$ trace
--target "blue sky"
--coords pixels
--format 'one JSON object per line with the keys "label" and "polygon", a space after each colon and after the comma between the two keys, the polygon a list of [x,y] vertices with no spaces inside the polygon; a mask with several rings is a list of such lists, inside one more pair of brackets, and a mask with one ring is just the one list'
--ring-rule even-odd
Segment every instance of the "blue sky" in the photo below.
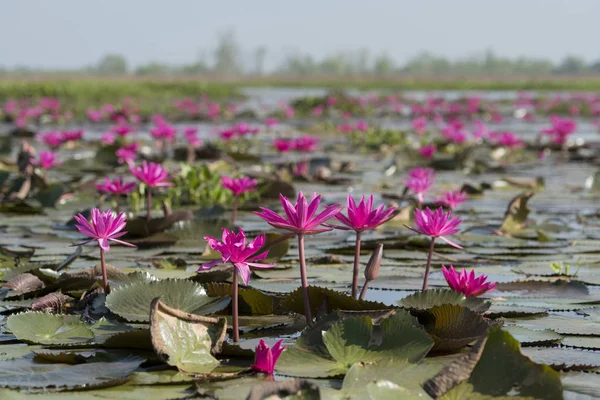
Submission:
{"label": "blue sky", "polygon": [[160,1],[154,0],[2,0],[2,19],[0,25],[0,65],[12,67],[18,65],[52,68],[77,67],[94,63],[104,54],[111,52],[124,54],[132,66],[155,60],[175,64],[193,62],[202,51],[209,55],[215,45],[218,32],[229,28],[233,29],[241,46],[248,51],[263,45],[269,49],[268,66],[275,65],[291,52],[311,53],[317,57],[333,52],[366,48],[375,55],[385,51],[398,62],[403,62],[423,50],[451,57],[458,57],[476,53],[488,48],[503,56],[525,56],[549,58],[556,61],[566,54],[575,54],[589,60],[600,59],[600,52],[597,45],[600,34],[600,1],[596,0],[342,0],[235,0],[225,1],[181,0]]}

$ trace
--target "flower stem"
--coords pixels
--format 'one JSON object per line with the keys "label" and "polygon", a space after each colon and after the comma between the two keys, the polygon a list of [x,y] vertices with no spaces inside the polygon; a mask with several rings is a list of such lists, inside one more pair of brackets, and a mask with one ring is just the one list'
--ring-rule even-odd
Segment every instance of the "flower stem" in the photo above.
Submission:
{"label": "flower stem", "polygon": [[370,281],[366,280],[364,284],[361,291],[359,298],[360,300],[364,300],[365,297],[367,292]]}
{"label": "flower stem", "polygon": [[146,188],[146,204],[147,212],[146,219],[149,220],[151,219],[152,198],[152,196],[151,190],[149,186],[148,185]]}
{"label": "flower stem", "polygon": [[304,310],[306,321],[308,326],[312,324],[312,319],[310,303],[309,299],[308,286],[306,265],[304,247],[304,235],[299,233],[298,238],[298,247],[300,266],[301,282],[304,301]]}
{"label": "flower stem", "polygon": [[361,239],[361,232],[356,232],[356,241],[355,246],[354,263],[352,283],[352,297],[357,300],[358,292],[358,287],[359,271],[360,261]]}
{"label": "flower stem", "polygon": [[233,334],[233,339],[236,344],[240,341],[239,334],[239,327],[238,304],[238,273],[236,268],[234,265],[233,269],[233,273],[232,296],[232,320],[233,328],[232,326]]}
{"label": "flower stem", "polygon": [[114,196],[115,200],[115,210],[118,215],[120,212],[120,207],[119,194],[117,194]]}
{"label": "flower stem", "polygon": [[426,270],[424,275],[423,284],[422,290],[427,290],[428,288],[428,278],[430,270],[432,257],[434,246],[435,241],[435,237],[431,237],[431,239],[428,256],[426,267]]}
{"label": "flower stem", "polygon": [[103,283],[104,293],[108,295],[108,282],[107,271],[105,263],[105,252],[101,247],[100,252],[101,266],[103,279]]}
{"label": "flower stem", "polygon": [[232,215],[232,223],[235,224],[236,219],[237,215],[237,211],[239,202],[239,195],[235,195],[234,198],[233,208]]}

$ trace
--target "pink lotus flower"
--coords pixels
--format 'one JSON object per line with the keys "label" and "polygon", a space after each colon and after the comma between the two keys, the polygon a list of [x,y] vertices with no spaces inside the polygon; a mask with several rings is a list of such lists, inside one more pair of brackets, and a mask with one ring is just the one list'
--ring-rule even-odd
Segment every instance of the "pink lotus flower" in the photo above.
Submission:
{"label": "pink lotus flower", "polygon": [[431,265],[432,257],[436,238],[440,238],[452,246],[461,249],[463,248],[443,236],[451,235],[459,232],[458,226],[462,221],[457,217],[452,217],[450,212],[445,213],[441,207],[432,212],[428,207],[424,210],[416,209],[414,213],[416,229],[407,226],[409,229],[421,234],[427,235],[431,237],[423,283],[422,290],[427,290],[428,286],[428,278]]}
{"label": "pink lotus flower", "polygon": [[294,176],[304,176],[308,175],[309,171],[309,165],[308,161],[303,161],[295,163],[294,163],[292,168],[292,172]]}
{"label": "pink lotus flower", "polygon": [[111,209],[103,212],[96,208],[92,210],[91,221],[88,221],[81,213],[73,217],[77,223],[75,226],[80,233],[90,238],[89,240],[76,244],[77,246],[84,245],[92,241],[97,240],[101,249],[109,252],[110,248],[109,240],[130,247],[135,247],[133,244],[119,240],[119,238],[128,232],[122,231],[126,224],[126,217],[124,213],[116,215]]}
{"label": "pink lotus flower", "polygon": [[157,140],[165,140],[171,142],[173,141],[175,136],[177,132],[176,128],[171,125],[166,123],[163,121],[150,130],[150,133],[153,138]]}
{"label": "pink lotus flower", "polygon": [[478,120],[477,120],[475,121],[474,122],[474,129],[472,133],[473,137],[476,139],[483,139],[487,137],[489,133],[489,131],[486,125],[482,121]]}
{"label": "pink lotus flower", "polygon": [[263,234],[256,237],[250,243],[246,245],[246,237],[241,227],[237,234],[223,227],[222,241],[210,236],[204,237],[210,247],[221,254],[222,259],[202,264],[197,271],[205,271],[210,269],[220,263],[232,263],[242,279],[243,283],[247,285],[250,278],[250,267],[261,268],[271,268],[276,264],[267,264],[255,263],[264,259],[268,256],[268,251],[259,254],[255,254],[264,246],[265,240],[265,235]]}
{"label": "pink lotus flower", "polygon": [[112,181],[109,178],[105,178],[104,183],[95,184],[95,186],[100,192],[107,193],[115,195],[121,195],[133,192],[135,188],[136,184],[132,182],[130,183],[124,183],[122,178],[118,177]]}
{"label": "pink lotus flower", "polygon": [[[348,194],[347,201],[347,217],[341,211],[333,217],[356,232],[362,232],[367,230],[371,230],[391,219],[396,208],[397,207],[390,207],[386,209],[383,204],[374,209],[373,208],[373,204],[374,198],[372,194],[365,202],[365,196],[362,196],[358,205],[355,202],[352,196]],[[347,229],[340,227],[335,227],[339,229]]]}
{"label": "pink lotus flower", "polygon": [[406,173],[412,178],[426,178],[435,176],[434,174],[434,170],[431,168],[417,167],[406,171],[408,172]]}
{"label": "pink lotus flower", "polygon": [[552,127],[547,129],[542,130],[541,133],[551,136],[552,140],[557,144],[564,144],[570,135],[575,132],[577,127],[577,123],[573,120],[569,118],[561,118],[557,116],[553,115],[551,118]]}
{"label": "pink lotus flower", "polygon": [[441,207],[432,212],[428,207],[424,210],[416,209],[414,212],[416,228],[407,227],[415,232],[429,236],[433,238],[439,238],[454,247],[461,249],[463,248],[445,237],[459,232],[458,227],[462,221],[456,216],[452,217],[451,212],[445,212]]}
{"label": "pink lotus flower", "polygon": [[405,181],[405,185],[413,192],[417,195],[417,199],[420,204],[424,202],[425,198],[425,193],[430,189],[433,184],[436,176],[432,174],[421,177],[411,177]]}
{"label": "pink lotus flower", "polygon": [[463,294],[467,297],[474,297],[479,296],[494,289],[497,283],[486,282],[487,280],[487,276],[483,274],[477,277],[475,275],[475,271],[473,270],[468,274],[465,268],[459,274],[452,265],[448,268],[442,265],[442,271],[447,282],[451,289],[455,291]]}
{"label": "pink lotus flower", "polygon": [[262,372],[270,375],[273,374],[275,366],[280,356],[285,349],[282,345],[283,340],[280,340],[271,348],[261,339],[255,351],[255,362],[251,365],[251,369],[257,372]]}
{"label": "pink lotus flower", "polygon": [[183,130],[183,133],[189,145],[193,147],[198,147],[202,145],[202,140],[197,137],[198,129],[193,127],[188,127]]}
{"label": "pink lotus flower", "polygon": [[284,113],[285,117],[289,118],[293,118],[295,115],[295,111],[291,106],[290,108],[289,106],[284,109]]}
{"label": "pink lotus flower", "polygon": [[435,144],[429,144],[422,146],[418,151],[420,155],[427,159],[431,159],[435,153],[436,152],[436,148]]}
{"label": "pink lotus flower", "polygon": [[443,196],[436,200],[437,202],[446,206],[453,209],[463,202],[468,199],[468,195],[460,190],[453,191],[445,192]]}
{"label": "pink lotus flower", "polygon": [[427,128],[427,121],[426,117],[421,117],[417,118],[412,121],[412,125],[416,132],[421,135],[425,133]]}
{"label": "pink lotus flower", "polygon": [[257,184],[257,180],[249,177],[235,178],[231,178],[226,176],[222,176],[222,186],[232,191],[235,196],[238,196],[244,193],[251,192],[255,190]]}
{"label": "pink lotus flower", "polygon": [[236,131],[235,131],[232,129],[223,129],[225,130],[221,130],[218,132],[220,136],[223,140],[227,141],[231,139],[236,135]]}
{"label": "pink lotus flower", "polygon": [[61,132],[61,138],[63,142],[76,141],[80,141],[83,137],[84,131],[82,130],[78,130],[74,131],[65,131]]}
{"label": "pink lotus flower", "polygon": [[125,163],[129,164],[133,162],[138,156],[137,152],[139,148],[139,143],[135,142],[130,144],[129,144],[117,149],[115,153],[118,158],[118,163]]}
{"label": "pink lotus flower", "polygon": [[357,131],[366,132],[368,129],[368,124],[366,121],[362,120],[356,122],[355,128]]}
{"label": "pink lotus flower", "polygon": [[320,139],[309,136],[303,136],[293,141],[293,147],[295,151],[310,152],[315,151]]}
{"label": "pink lotus flower", "polygon": [[103,119],[103,115],[102,111],[97,111],[93,109],[89,108],[86,112],[87,115],[89,120],[93,122],[99,122]]}
{"label": "pink lotus flower", "polygon": [[37,160],[32,160],[32,164],[46,170],[49,170],[56,166],[62,163],[56,159],[57,154],[50,151],[40,151],[39,155]]}
{"label": "pink lotus flower", "polygon": [[137,167],[130,165],[129,169],[134,176],[140,181],[150,187],[164,187],[173,186],[173,183],[167,182],[171,179],[167,171],[163,169],[161,165],[153,162],[148,163],[144,160],[141,166]]}
{"label": "pink lotus flower", "polygon": [[124,137],[133,132],[135,130],[129,125],[128,125],[126,121],[120,120],[119,124],[112,127],[111,126],[111,131],[116,134],[122,137]]}
{"label": "pink lotus flower", "polygon": [[525,145],[523,141],[513,132],[502,132],[498,133],[494,133],[489,136],[500,145],[509,149],[523,148]]}
{"label": "pink lotus flower", "polygon": [[318,117],[322,115],[324,110],[324,107],[321,105],[317,105],[319,106],[314,107],[312,111],[312,115]]}
{"label": "pink lotus flower", "polygon": [[304,236],[331,230],[333,228],[319,228],[319,226],[339,213],[340,209],[338,204],[325,207],[325,210],[315,216],[321,200],[321,196],[314,193],[309,205],[302,192],[300,192],[295,205],[292,205],[290,201],[284,196],[280,194],[280,198],[287,220],[273,211],[260,206],[261,212],[254,213],[274,227],[291,231],[298,235],[298,248],[300,267],[301,284],[304,303],[304,313],[307,325],[312,324],[312,313],[309,299],[306,261],[304,251]]}
{"label": "pink lotus flower", "polygon": [[105,132],[101,137],[101,143],[105,145],[110,145],[114,144],[116,140],[116,136],[114,133],[110,132]]}
{"label": "pink lotus flower", "polygon": [[299,192],[296,204],[292,205],[288,198],[280,194],[280,199],[286,215],[287,219],[279,215],[268,208],[260,207],[261,211],[254,213],[273,227],[291,231],[297,234],[310,235],[332,230],[334,228],[326,227],[318,227],[331,218],[335,217],[340,211],[339,204],[327,206],[321,213],[316,214],[321,201],[321,196],[314,193],[309,204],[306,198],[302,192]]}
{"label": "pink lotus flower", "polygon": [[278,120],[276,118],[272,117],[267,117],[266,119],[265,117],[264,123],[266,126],[271,127],[275,126],[278,124]]}
{"label": "pink lotus flower", "polygon": [[92,241],[97,240],[100,247],[100,254],[104,292],[108,294],[108,280],[104,252],[110,250],[110,241],[130,247],[136,247],[136,245],[117,239],[128,233],[122,230],[126,225],[126,217],[124,213],[115,214],[112,210],[108,210],[102,213],[99,209],[95,208],[92,211],[91,221],[88,221],[81,213],[73,217],[77,223],[75,225],[79,232],[91,239],[74,245],[79,246],[84,245]]}
{"label": "pink lotus flower", "polygon": [[47,132],[38,136],[38,141],[39,141],[44,144],[51,148],[56,148],[60,146],[63,142],[63,139],[60,133],[56,132]]}
{"label": "pink lotus flower", "polygon": [[349,228],[337,227],[339,229],[353,229],[356,233],[356,239],[352,286],[352,297],[357,299],[358,293],[358,284],[360,256],[361,242],[361,232],[373,229],[391,219],[396,208],[392,207],[386,209],[383,204],[373,210],[373,194],[365,201],[364,195],[357,206],[351,195],[347,196],[347,217],[340,212],[334,217]]}
{"label": "pink lotus flower", "polygon": [[294,144],[294,142],[292,141],[277,138],[273,140],[273,145],[280,153],[284,153],[289,152],[292,148]]}
{"label": "pink lotus flower", "polygon": [[257,254],[265,244],[265,234],[258,236],[246,246],[246,237],[241,227],[237,234],[223,227],[222,241],[210,236],[204,237],[210,247],[215,250],[221,253],[221,260],[217,260],[203,264],[199,267],[198,272],[209,270],[219,263],[231,263],[233,267],[232,304],[232,312],[234,341],[239,342],[238,300],[238,273],[241,277],[243,282],[246,286],[249,281],[251,272],[249,267],[260,268],[271,268],[275,264],[267,264],[257,263],[256,261],[264,260],[268,256],[268,251]]}

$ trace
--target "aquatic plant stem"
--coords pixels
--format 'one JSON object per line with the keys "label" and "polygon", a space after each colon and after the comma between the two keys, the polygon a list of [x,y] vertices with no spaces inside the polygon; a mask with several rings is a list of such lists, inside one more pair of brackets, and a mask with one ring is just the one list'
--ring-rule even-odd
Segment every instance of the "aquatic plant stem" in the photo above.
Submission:
{"label": "aquatic plant stem", "polygon": [[239,201],[239,195],[235,195],[234,198],[233,208],[232,213],[232,224],[236,224],[235,223],[237,216],[237,212]]}
{"label": "aquatic plant stem", "polygon": [[358,285],[359,273],[360,261],[361,239],[361,232],[356,232],[355,252],[354,257],[354,264],[352,282],[352,297],[357,300],[358,292]]}
{"label": "aquatic plant stem", "polygon": [[117,194],[114,196],[115,200],[115,210],[118,215],[120,212],[120,207],[119,194]]}
{"label": "aquatic plant stem", "polygon": [[435,237],[431,237],[430,247],[429,248],[429,252],[427,260],[426,269],[423,280],[423,285],[422,290],[427,290],[428,286],[428,278],[430,270],[433,251],[435,242]]}
{"label": "aquatic plant stem", "polygon": [[365,297],[367,292],[370,281],[366,280],[361,290],[361,292],[359,298],[360,300],[364,300]]}
{"label": "aquatic plant stem", "polygon": [[307,327],[312,324],[312,319],[308,288],[307,274],[305,257],[304,244],[304,234],[298,234],[298,248],[300,265],[301,283],[304,302],[304,310]]}
{"label": "aquatic plant stem", "polygon": [[104,294],[108,294],[108,282],[107,271],[105,261],[105,252],[101,247],[100,251],[101,267],[102,271],[103,283]]}
{"label": "aquatic plant stem", "polygon": [[238,304],[238,272],[235,266],[233,268],[232,298],[232,321],[233,339],[236,344],[240,341],[239,334],[239,327]]}
{"label": "aquatic plant stem", "polygon": [[151,190],[149,186],[146,186],[146,204],[147,212],[146,219],[149,220],[151,219],[152,198],[152,195]]}

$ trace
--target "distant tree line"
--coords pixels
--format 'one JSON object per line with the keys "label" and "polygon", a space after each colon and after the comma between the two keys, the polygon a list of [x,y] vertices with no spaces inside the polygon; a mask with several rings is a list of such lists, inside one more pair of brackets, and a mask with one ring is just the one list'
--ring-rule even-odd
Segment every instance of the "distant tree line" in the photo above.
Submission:
{"label": "distant tree line", "polygon": [[[129,74],[142,75],[177,74],[202,74],[215,73],[234,76],[245,75],[267,75],[324,76],[330,75],[341,76],[368,76],[383,77],[395,74],[426,75],[550,75],[554,74],[575,75],[585,75],[600,74],[600,59],[591,63],[586,62],[583,58],[571,55],[565,57],[557,64],[549,60],[525,57],[513,58],[497,56],[491,49],[480,54],[453,60],[424,51],[401,65],[386,54],[373,55],[366,49],[347,52],[338,52],[318,59],[309,54],[288,53],[280,64],[269,70],[265,68],[268,52],[266,47],[258,47],[249,53],[243,50],[236,39],[232,30],[219,33],[217,45],[211,54],[201,53],[195,62],[187,65],[171,65],[160,62],[152,62],[132,68],[124,56],[117,54],[107,54],[94,65],[78,70],[68,72],[84,72],[96,74],[116,75]],[[23,67],[11,69],[3,69],[0,65],[0,72],[38,73],[48,71]]]}

